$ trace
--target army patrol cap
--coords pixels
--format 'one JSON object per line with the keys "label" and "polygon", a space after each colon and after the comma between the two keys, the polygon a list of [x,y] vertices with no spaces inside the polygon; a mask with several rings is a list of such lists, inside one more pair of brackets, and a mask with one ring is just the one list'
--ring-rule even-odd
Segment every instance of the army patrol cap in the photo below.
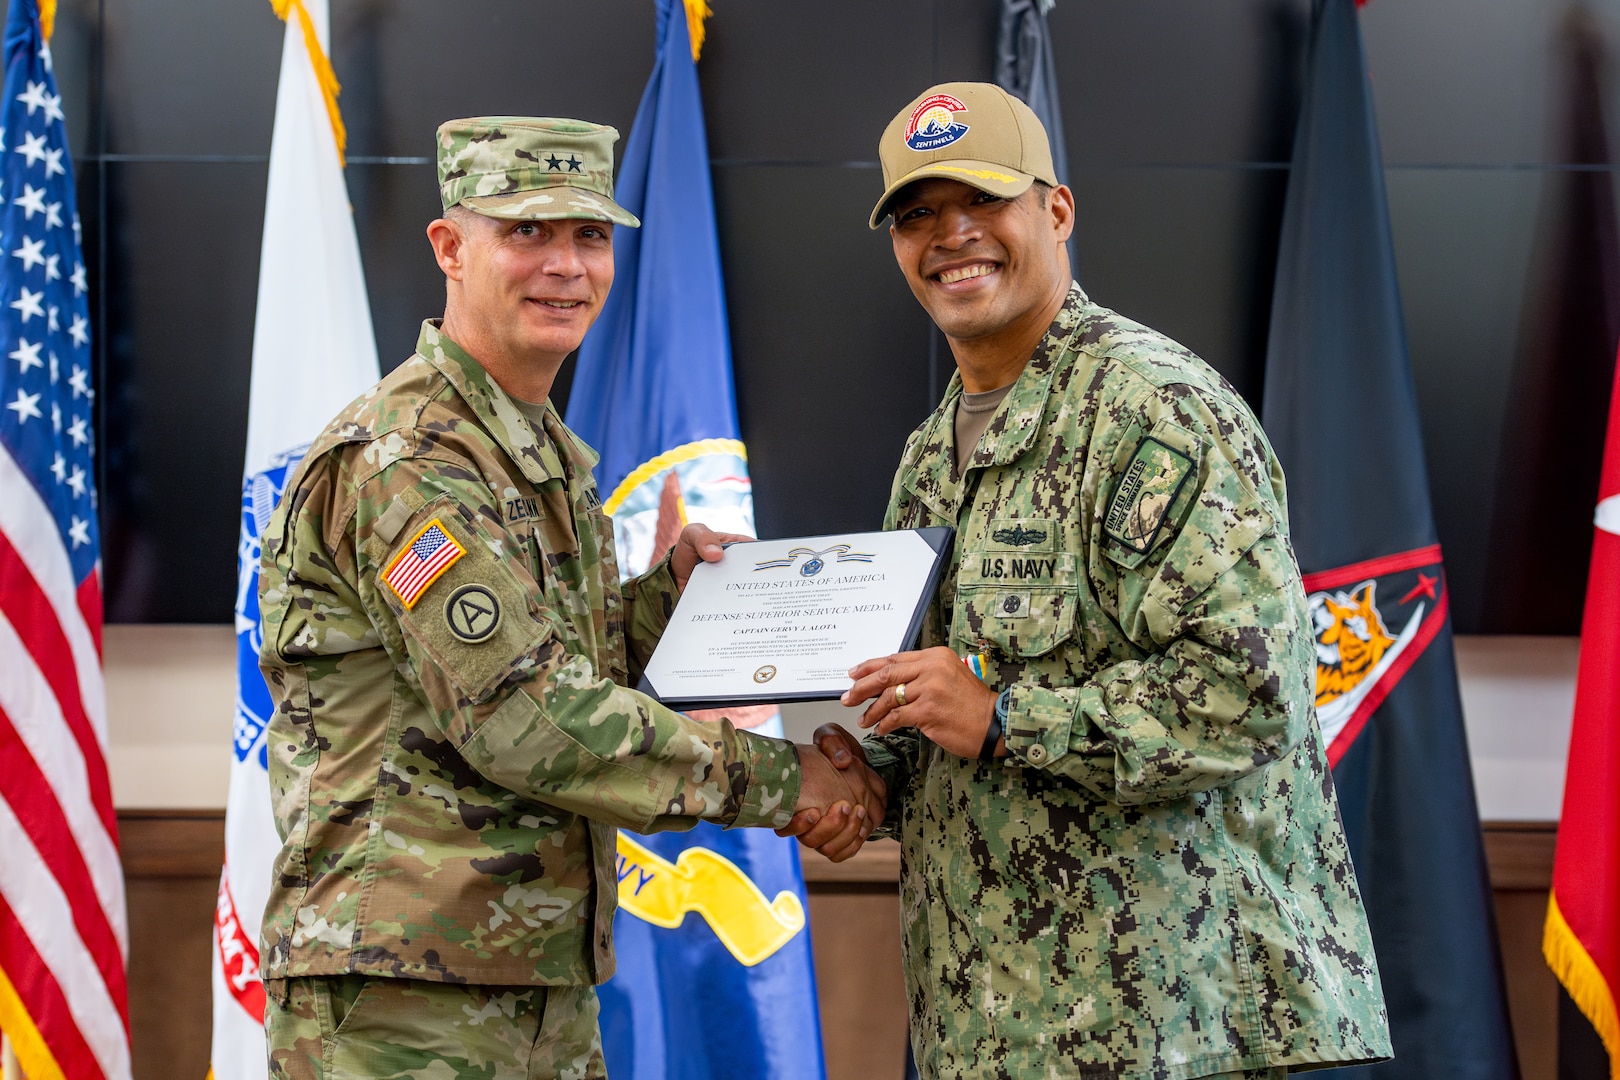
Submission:
{"label": "army patrol cap", "polygon": [[451,120],[437,130],[437,167],[443,209],[460,204],[481,215],[508,220],[590,219],[637,227],[640,220],[613,201],[613,145],[619,137],[615,128],[571,119],[493,116]]}
{"label": "army patrol cap", "polygon": [[1045,127],[1026,104],[997,85],[955,81],[930,87],[894,116],[880,138],[879,153],[885,188],[872,213],[868,225],[876,230],[888,212],[888,203],[901,188],[915,181],[932,178],[956,180],[1001,197],[1014,198],[1028,190],[1036,178],[1054,187],[1058,185]]}

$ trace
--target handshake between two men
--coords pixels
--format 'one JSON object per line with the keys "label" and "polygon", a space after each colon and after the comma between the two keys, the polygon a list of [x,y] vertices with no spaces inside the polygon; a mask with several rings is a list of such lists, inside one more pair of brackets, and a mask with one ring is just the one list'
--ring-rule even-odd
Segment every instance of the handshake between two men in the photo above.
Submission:
{"label": "handshake between two men", "polygon": [[[938,647],[868,659],[849,671],[853,684],[839,699],[849,709],[867,704],[857,723],[882,738],[907,727],[915,729],[946,751],[967,758],[1004,756],[1006,752],[995,717],[996,695],[948,648]],[[794,818],[776,833],[794,837],[834,862],[852,857],[883,822],[888,800],[887,782],[870,763],[860,740],[839,724],[825,724],[816,730],[813,744],[796,744],[802,778]],[[716,562],[723,557],[725,544],[753,540],[740,534],[717,533],[696,522],[685,527],[672,553],[671,569],[678,588],[683,591],[698,561]]]}
{"label": "handshake between two men", "polygon": [[[882,736],[911,727],[948,752],[966,758],[1006,755],[1005,745],[995,721],[996,696],[949,648],[939,647],[870,659],[850,671],[854,684],[839,700],[850,708],[869,702],[858,724]],[[870,764],[860,740],[839,724],[824,724],[814,732],[815,745],[798,747],[804,778],[796,814],[786,827],[776,830],[780,836],[794,836],[836,863],[853,856],[882,821],[888,795],[885,780]],[[830,779],[824,771],[828,762],[838,770]]]}

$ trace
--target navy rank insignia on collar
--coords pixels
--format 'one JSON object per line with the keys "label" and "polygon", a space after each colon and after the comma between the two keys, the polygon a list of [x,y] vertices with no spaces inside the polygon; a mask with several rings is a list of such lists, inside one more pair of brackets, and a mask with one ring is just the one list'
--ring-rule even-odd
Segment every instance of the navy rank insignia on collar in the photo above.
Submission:
{"label": "navy rank insignia on collar", "polygon": [[1021,547],[1045,541],[1048,535],[1044,530],[1030,529],[1019,525],[1009,529],[1005,528],[993,530],[992,538],[996,543]]}
{"label": "navy rank insignia on collar", "polygon": [[1125,471],[1109,505],[1104,528],[1105,534],[1139,554],[1151,550],[1167,515],[1192,468],[1192,462],[1186,455],[1151,437],[1142,440]]}

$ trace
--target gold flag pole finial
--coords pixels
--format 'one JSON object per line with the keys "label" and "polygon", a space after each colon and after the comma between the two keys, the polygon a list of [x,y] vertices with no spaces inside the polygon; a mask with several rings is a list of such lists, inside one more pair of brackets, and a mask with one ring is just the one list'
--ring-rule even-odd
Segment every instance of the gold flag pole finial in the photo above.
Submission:
{"label": "gold flag pole finial", "polygon": [[[269,0],[278,17],[285,21],[296,11],[319,86],[321,90],[331,124],[341,167],[345,163],[346,131],[337,102],[341,88],[331,64],[322,46],[312,20],[302,0]],[[53,4],[55,0],[44,0]]]}

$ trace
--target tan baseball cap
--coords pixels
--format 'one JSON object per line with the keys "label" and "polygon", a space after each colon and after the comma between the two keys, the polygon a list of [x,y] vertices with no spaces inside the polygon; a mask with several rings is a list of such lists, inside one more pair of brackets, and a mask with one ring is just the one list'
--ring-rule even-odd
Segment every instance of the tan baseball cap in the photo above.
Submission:
{"label": "tan baseball cap", "polygon": [[888,203],[901,188],[914,181],[931,178],[953,179],[998,196],[1013,198],[1027,190],[1036,179],[1058,186],[1046,130],[1032,110],[1022,101],[993,83],[955,82],[931,86],[893,117],[880,139],[879,152],[885,188],[872,213],[868,225],[876,230],[888,212]]}
{"label": "tan baseball cap", "polygon": [[458,204],[485,216],[510,220],[591,219],[635,227],[641,223],[613,200],[613,146],[619,135],[615,128],[572,119],[496,116],[452,120],[440,126],[436,137],[438,174],[442,205],[446,210]]}

